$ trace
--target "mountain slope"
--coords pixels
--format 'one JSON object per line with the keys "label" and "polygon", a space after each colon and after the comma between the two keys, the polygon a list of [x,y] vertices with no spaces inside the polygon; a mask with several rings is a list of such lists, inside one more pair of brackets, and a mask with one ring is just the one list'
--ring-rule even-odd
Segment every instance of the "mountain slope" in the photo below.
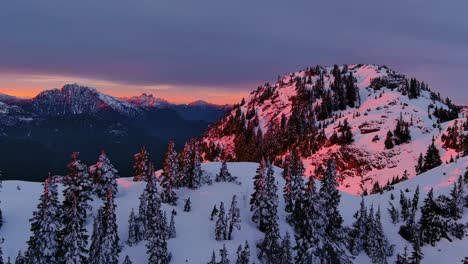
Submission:
{"label": "mountain slope", "polygon": [[[251,249],[251,263],[260,263],[256,258],[256,243],[264,236],[252,222],[249,201],[250,195],[253,191],[253,177],[258,166],[256,163],[228,163],[229,171],[240,180],[241,185],[230,183],[218,183],[195,190],[182,188],[175,191],[180,199],[177,206],[162,205],[168,216],[174,208],[178,212],[175,218],[177,237],[168,241],[168,248],[173,256],[172,263],[207,263],[213,250],[217,252],[225,243],[232,264],[235,260],[237,247],[247,239]],[[392,224],[387,209],[392,194],[397,198],[402,190],[408,197],[412,196],[416,187],[420,186],[420,207],[430,188],[434,187],[435,195],[448,194],[458,176],[464,173],[468,165],[468,156],[446,166],[442,166],[396,185],[394,190],[382,194],[371,195],[364,197],[367,206],[382,207],[382,221],[385,233],[390,243],[395,245],[395,253],[388,259],[388,263],[395,263],[396,254],[403,252],[405,245],[411,250],[411,245],[398,235],[399,226],[403,223]],[[26,242],[30,235],[28,219],[32,216],[42,190],[41,183],[15,181],[4,181],[1,196],[4,223],[0,231],[5,241],[2,245],[4,258],[9,256],[14,260],[19,250],[26,251]],[[139,203],[139,197],[144,187],[144,182],[133,182],[131,178],[122,178],[118,180],[119,188],[116,198],[117,207],[116,211],[119,237],[123,246],[119,263],[128,255],[134,263],[146,263],[148,259],[144,241],[132,247],[125,244],[128,234],[128,217],[132,208],[137,210]],[[233,241],[215,241],[214,236],[215,221],[209,220],[212,207],[222,201],[228,205],[235,193],[238,197],[242,226],[241,230],[235,230]],[[468,236],[461,240],[456,239],[451,242],[443,238],[435,247],[429,246],[423,247],[424,258],[422,263],[460,263],[465,256],[468,245]],[[349,226],[355,220],[353,215],[359,209],[360,197],[342,193],[340,211],[344,220],[344,226]],[[279,225],[282,236],[287,232],[293,234],[292,228],[285,221],[284,201],[279,191]],[[220,168],[220,163],[213,163],[202,164],[202,169],[213,178]],[[275,168],[275,175],[280,191],[284,184],[280,168]],[[370,263],[370,259],[363,253],[353,259],[353,263]],[[183,212],[183,201],[190,197],[192,204],[192,212]],[[102,201],[95,197],[93,204],[93,217],[101,205]],[[90,235],[92,230],[92,217],[89,217],[86,227]],[[468,211],[466,209],[461,222],[468,222]],[[294,238],[291,245],[295,245]],[[316,181],[318,187],[320,182]]]}
{"label": "mountain slope", "polygon": [[[327,159],[333,156],[337,161],[338,169],[342,176],[341,189],[354,194],[362,193],[363,189],[369,190],[376,181],[383,185],[394,176],[401,176],[406,169],[412,178],[415,174],[414,168],[420,153],[424,153],[434,136],[437,147],[442,151],[443,161],[450,161],[450,155],[457,156],[452,150],[443,150],[440,138],[450,123],[446,121],[458,118],[460,109],[448,100],[442,100],[439,95],[434,93],[422,82],[408,78],[384,66],[370,65],[347,65],[326,67],[319,66],[284,75],[273,84],[267,83],[259,87],[240,103],[222,120],[211,126],[202,139],[205,160],[215,160],[221,158],[238,161],[257,161],[263,156],[268,157],[280,166],[285,155],[297,148],[306,167],[306,175],[318,176],[314,170]],[[392,149],[385,149],[384,141],[388,131],[394,131],[400,118],[403,124],[408,124],[412,140],[396,146]],[[343,136],[346,126],[352,134],[352,142]]]}

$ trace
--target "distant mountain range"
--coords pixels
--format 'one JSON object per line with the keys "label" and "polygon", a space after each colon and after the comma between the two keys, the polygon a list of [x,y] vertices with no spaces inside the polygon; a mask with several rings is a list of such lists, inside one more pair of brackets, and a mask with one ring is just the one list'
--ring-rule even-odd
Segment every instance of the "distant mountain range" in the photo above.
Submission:
{"label": "distant mountain range", "polygon": [[152,155],[152,158],[158,165],[162,160],[168,141],[175,140],[176,146],[181,147],[188,139],[201,135],[207,128],[209,124],[221,118],[230,109],[229,105],[217,105],[199,101],[188,104],[174,104],[147,94],[126,98],[117,98],[100,92],[96,89],[75,84],[68,84],[59,89],[47,90],[30,99],[26,99],[0,94],[0,158],[0,168],[7,179],[39,180],[44,178],[49,171],[53,173],[63,173],[71,151],[80,151],[82,158],[90,163],[94,162],[101,149],[105,149],[119,170],[126,175],[130,174],[132,163],[132,153],[136,152],[142,145],[146,145]]}

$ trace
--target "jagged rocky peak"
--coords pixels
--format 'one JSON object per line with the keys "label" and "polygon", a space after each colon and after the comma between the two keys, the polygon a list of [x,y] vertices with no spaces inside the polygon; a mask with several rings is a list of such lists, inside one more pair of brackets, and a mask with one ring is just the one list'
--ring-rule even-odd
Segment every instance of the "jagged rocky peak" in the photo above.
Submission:
{"label": "jagged rocky peak", "polygon": [[159,98],[153,96],[155,95],[151,94],[143,93],[139,96],[125,97],[121,99],[123,100],[137,106],[148,107],[157,107],[168,106],[170,103],[166,100]]}
{"label": "jagged rocky peak", "polygon": [[31,101],[32,108],[41,115],[56,115],[79,114],[93,114],[102,111],[115,111],[124,114],[130,115],[137,110],[133,105],[111,96],[101,93],[94,88],[83,86],[76,84],[66,84],[60,89],[47,90],[42,92],[34,98]]}
{"label": "jagged rocky peak", "polygon": [[[203,155],[207,161],[222,158],[234,161],[258,161],[264,156],[281,166],[284,158],[294,150],[298,150],[306,169],[306,176],[320,177],[319,167],[327,158],[334,157],[337,161],[337,168],[341,176],[341,188],[345,191],[358,194],[362,192],[364,188],[369,189],[376,182],[383,185],[394,176],[403,175],[405,169],[410,177],[416,176],[414,169],[420,153],[425,153],[433,137],[444,161],[457,154],[451,150],[443,148],[441,138],[451,121],[460,117],[460,108],[431,90],[425,83],[398,73],[388,67],[368,64],[316,66],[281,76],[274,82],[261,85],[232,109],[224,119],[211,126],[202,139]],[[388,132],[392,133],[391,139],[386,140]],[[391,142],[394,147],[387,147],[386,142]]]}

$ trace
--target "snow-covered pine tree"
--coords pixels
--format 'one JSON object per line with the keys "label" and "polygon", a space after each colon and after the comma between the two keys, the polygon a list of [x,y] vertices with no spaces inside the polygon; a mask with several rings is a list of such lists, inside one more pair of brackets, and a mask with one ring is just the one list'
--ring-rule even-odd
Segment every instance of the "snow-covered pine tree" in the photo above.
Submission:
{"label": "snow-covered pine tree", "polygon": [[291,197],[292,203],[294,206],[298,200],[299,202],[302,198],[302,196],[304,185],[304,171],[305,171],[301,158],[297,149],[296,149],[292,151],[291,170]]}
{"label": "snow-covered pine tree", "polygon": [[132,207],[128,222],[129,223],[128,236],[127,244],[130,246],[132,246],[141,241],[140,233],[139,230],[138,219],[134,212],[134,210]]}
{"label": "snow-covered pine tree", "polygon": [[213,250],[211,258],[212,259],[208,262],[206,263],[208,264],[217,264],[215,251]]}
{"label": "snow-covered pine tree", "polygon": [[191,210],[191,202],[190,197],[187,199],[186,199],[184,207],[184,212],[190,212]]}
{"label": "snow-covered pine tree", "polygon": [[[166,233],[167,224],[161,209],[161,204],[160,195],[157,189],[155,177],[150,177],[147,182],[144,192],[146,194],[141,197],[140,201],[145,204],[145,209],[140,214],[140,218],[143,213],[146,222],[145,229],[145,237],[148,241],[146,245],[147,253],[149,256],[149,263],[162,264],[166,264],[170,262],[171,256],[167,249],[167,231]],[[153,171],[153,166],[150,166],[150,172]]]}
{"label": "snow-covered pine tree", "polygon": [[102,248],[102,241],[104,233],[103,220],[103,208],[100,208],[97,213],[97,214],[94,219],[93,226],[93,231],[91,237],[91,243],[89,253],[88,261],[87,263],[91,264],[95,264],[104,263],[102,258],[101,260],[102,252],[101,253]]}
{"label": "snow-covered pine tree", "polygon": [[92,188],[92,182],[89,176],[87,167],[78,159],[78,153],[72,153],[72,162],[68,165],[69,173],[64,177],[62,181],[65,188],[63,192],[64,199],[61,212],[62,226],[60,233],[60,248],[59,252],[60,262],[68,264],[81,263],[86,262],[87,248],[87,241],[88,237],[84,226],[86,221],[87,213],[92,207],[87,203],[92,200],[90,196]]}
{"label": "snow-covered pine tree", "polygon": [[291,156],[287,155],[283,163],[283,170],[282,174],[284,181],[285,179],[285,184],[283,190],[283,196],[285,203],[285,211],[290,213],[293,212],[294,207],[294,203],[292,197],[292,185],[291,180],[292,182],[291,167]]}
{"label": "snow-covered pine tree", "polygon": [[267,165],[267,171],[265,181],[265,188],[266,198],[263,206],[264,216],[265,216],[263,220],[265,237],[261,242],[257,244],[259,251],[258,257],[262,260],[263,258],[266,262],[273,263],[277,263],[281,255],[280,242],[281,237],[279,233],[278,218],[278,198],[276,181],[275,180],[273,167],[269,162]]}
{"label": "snow-covered pine tree", "polygon": [[132,264],[132,262],[127,254],[126,256],[123,263],[121,264]]}
{"label": "snow-covered pine tree", "polygon": [[227,236],[227,231],[226,216],[223,202],[222,201],[219,208],[218,217],[215,227],[215,239],[219,241],[224,240],[226,240]]}
{"label": "snow-covered pine tree", "polygon": [[409,264],[411,263],[408,255],[408,250],[406,246],[405,245],[404,251],[402,255],[398,254],[397,253],[396,260],[395,264]]}
{"label": "snow-covered pine tree", "polygon": [[163,165],[163,168],[161,184],[162,189],[161,195],[161,199],[163,203],[167,203],[172,205],[176,205],[177,201],[177,196],[173,189],[178,185],[177,181],[179,172],[177,152],[175,150],[175,146],[173,141],[170,141],[165,157]]}
{"label": "snow-covered pine tree", "polygon": [[400,189],[400,198],[401,214],[403,221],[406,221],[410,213],[409,207],[409,203],[407,198],[405,196],[402,189],[401,191]]}
{"label": "snow-covered pine tree", "polygon": [[236,177],[232,176],[232,175],[229,171],[227,166],[227,162],[224,160],[223,160],[221,165],[219,174],[216,175],[215,180],[217,182],[234,182],[236,181]]}
{"label": "snow-covered pine tree", "polygon": [[171,239],[176,238],[176,234],[175,219],[176,212],[174,209],[171,213],[171,217],[169,226],[168,231],[168,239]]}
{"label": "snow-covered pine tree", "polygon": [[441,165],[442,163],[440,156],[439,151],[435,145],[434,141],[435,141],[433,137],[432,142],[432,143],[428,148],[426,154],[424,157],[424,171],[426,171]]}
{"label": "snow-covered pine tree", "polygon": [[149,158],[149,154],[144,145],[140,150],[139,152],[134,155],[134,159],[133,172],[132,171],[133,177],[133,181],[143,181],[147,180],[149,173],[150,165]]}
{"label": "snow-covered pine tree", "polygon": [[394,205],[389,201],[390,208],[387,209],[389,213],[393,224],[395,224],[399,222],[399,213],[398,209],[396,209]]}
{"label": "snow-covered pine tree", "polygon": [[227,245],[223,244],[223,248],[221,249],[220,250],[220,262],[219,260],[218,264],[229,264],[230,262],[229,258],[228,257],[228,252],[226,248],[226,246]]}
{"label": "snow-covered pine tree", "polygon": [[113,190],[112,186],[109,186],[107,192],[107,198],[105,204],[103,208],[103,218],[102,216],[104,230],[102,240],[102,248],[101,255],[102,263],[117,264],[118,262],[118,256],[121,250],[119,246],[119,242],[118,229],[116,222],[116,217],[115,210],[116,206],[114,201]]}
{"label": "snow-covered pine tree", "polygon": [[424,159],[422,153],[420,153],[417,163],[416,167],[415,165],[415,170],[417,175],[422,173],[425,172],[424,163]]}
{"label": "snow-covered pine tree", "polygon": [[368,232],[367,225],[368,227],[367,209],[364,202],[364,197],[361,197],[360,210],[356,212],[354,216],[356,220],[352,225],[351,230],[349,234],[349,246],[350,252],[354,255],[358,255],[361,251],[365,250],[367,246],[366,242],[367,240]]}
{"label": "snow-covered pine tree", "polygon": [[[144,189],[143,193],[139,196],[140,203],[139,207],[138,224],[138,229],[140,233],[140,237],[144,239],[146,238],[147,232],[149,226],[149,222],[155,212],[151,210],[150,206],[154,206],[154,203],[160,201],[160,196],[155,200],[152,198],[158,193],[157,190],[156,181],[155,177],[147,177],[147,182]],[[148,173],[148,174],[154,175],[154,167],[152,163],[150,163]]]}
{"label": "snow-covered pine tree", "polygon": [[215,216],[217,216],[218,212],[218,208],[217,210],[216,205],[214,205],[214,206],[211,213],[210,217],[210,221],[213,221]]}
{"label": "snow-covered pine tree", "polygon": [[369,225],[367,240],[366,242],[367,248],[366,252],[374,263],[387,263],[386,259],[393,254],[393,246],[389,245],[384,233],[381,221],[380,207],[379,207],[375,216],[375,217],[370,218]]}
{"label": "snow-covered pine tree", "polygon": [[315,251],[314,257],[315,261],[319,261],[327,263],[349,263],[350,261],[342,248],[343,246],[343,237],[342,225],[343,221],[338,208],[341,196],[337,188],[338,186],[336,171],[336,162],[332,159],[327,160],[327,166],[322,179],[322,184],[319,193],[319,206],[318,213],[316,230],[318,241],[323,241],[323,243],[319,244]]}
{"label": "snow-covered pine tree", "polygon": [[291,246],[290,237],[289,233],[286,233],[285,237],[282,239],[281,244],[280,251],[281,249],[281,254],[278,263],[283,264],[293,263],[292,253]]}
{"label": "snow-covered pine tree", "polygon": [[28,263],[26,258],[27,257],[23,256],[21,249],[20,251],[19,249],[18,254],[15,260],[15,264],[26,264]]}
{"label": "snow-covered pine tree", "polygon": [[[250,248],[248,242],[249,241],[245,241],[244,248],[241,250],[240,255],[238,252],[238,257],[236,263],[237,264],[249,264],[250,258]],[[240,244],[239,248],[242,248]]]}
{"label": "snow-covered pine tree", "polygon": [[194,149],[193,172],[191,181],[189,184],[189,188],[195,189],[199,188],[202,185],[203,181],[202,183],[203,172],[201,168],[201,160],[198,143],[195,143],[194,147],[192,148]]}
{"label": "snow-covered pine tree", "polygon": [[419,223],[421,242],[425,244],[431,244],[433,247],[443,236],[447,237],[446,230],[446,220],[444,220],[440,213],[440,209],[434,199],[433,192],[432,187],[424,201],[424,204],[421,208],[421,217]]}
{"label": "snow-covered pine tree", "polygon": [[267,199],[266,192],[266,170],[265,172],[266,166],[265,161],[262,159],[256,171],[256,174],[254,178],[254,191],[251,196],[250,203],[251,207],[249,208],[252,213],[252,221],[259,226],[260,231],[265,232],[265,226],[264,219],[266,214],[264,208]]}
{"label": "snow-covered pine tree", "polygon": [[33,216],[30,220],[31,224],[31,231],[32,235],[28,241],[28,249],[25,254],[27,257],[30,263],[46,264],[51,263],[51,264],[58,263],[56,258],[59,248],[58,239],[60,228],[60,208],[58,198],[58,193],[56,180],[50,176],[44,181],[44,191],[40,198],[40,201],[35,212],[33,212]]}
{"label": "snow-covered pine tree", "polygon": [[453,188],[450,193],[450,201],[449,205],[450,213],[451,217],[455,220],[461,219],[463,215],[464,207],[464,185],[462,176],[459,176],[458,180],[454,183]]}
{"label": "snow-covered pine tree", "polygon": [[413,249],[412,253],[409,259],[411,264],[420,264],[424,256],[421,250],[421,245],[419,240],[420,239],[416,237],[412,243]]}
{"label": "snow-covered pine tree", "polygon": [[118,188],[116,179],[119,177],[118,172],[110,161],[103,150],[100,156],[99,155],[98,161],[94,166],[90,166],[89,170],[94,180],[94,189],[97,195],[101,198],[106,198],[107,190],[110,187],[115,195],[117,192]]}
{"label": "snow-covered pine tree", "polygon": [[192,178],[193,170],[193,158],[194,156],[193,145],[192,141],[185,143],[183,150],[179,156],[179,168],[178,179],[176,180],[177,184],[177,187],[188,187],[190,179]]}
{"label": "snow-covered pine tree", "polygon": [[241,229],[241,225],[240,210],[238,206],[237,197],[235,194],[232,198],[232,200],[230,208],[228,212],[227,219],[227,229],[228,227],[227,234],[227,239],[230,240],[232,239],[232,235],[234,228],[238,229],[239,230]]}

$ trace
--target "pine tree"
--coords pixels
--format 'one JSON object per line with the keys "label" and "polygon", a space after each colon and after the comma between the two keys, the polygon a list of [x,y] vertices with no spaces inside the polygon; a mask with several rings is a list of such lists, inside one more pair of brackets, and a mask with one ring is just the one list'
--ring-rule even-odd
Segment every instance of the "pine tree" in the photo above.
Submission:
{"label": "pine tree", "polygon": [[434,141],[434,137],[432,140],[432,144],[428,147],[426,154],[424,158],[424,171],[426,171],[432,169],[441,165],[442,163],[440,156],[439,151],[435,145]]}
{"label": "pine tree", "polygon": [[403,220],[406,221],[410,213],[409,209],[409,205],[408,201],[405,196],[402,190],[400,190],[400,197],[401,215]]}
{"label": "pine tree", "polygon": [[114,201],[113,190],[110,185],[107,192],[107,198],[103,210],[103,214],[102,221],[104,232],[103,231],[102,244],[101,258],[103,261],[103,263],[116,264],[118,263],[118,256],[120,252],[119,242],[118,229],[116,222],[116,217],[115,210],[116,206]]}
{"label": "pine tree", "polygon": [[239,245],[238,251],[236,264],[249,264],[250,256],[250,250],[249,245],[247,241],[246,240],[244,246],[243,250],[241,245]]}
{"label": "pine tree", "polygon": [[174,209],[171,214],[171,218],[170,223],[168,230],[168,239],[171,239],[176,238],[176,234],[175,219],[176,212]]}
{"label": "pine tree", "polygon": [[302,162],[298,152],[299,151],[295,150],[292,152],[291,171],[291,197],[292,203],[293,205],[300,201],[301,200],[304,186],[304,172],[305,170]]}
{"label": "pine tree", "polygon": [[361,197],[360,210],[356,212],[354,216],[356,219],[351,228],[349,235],[349,243],[350,251],[353,255],[357,255],[367,247],[366,243],[367,239],[368,232],[367,228],[368,222],[367,213],[367,209],[364,202],[364,197]]}
{"label": "pine tree", "polygon": [[292,188],[291,161],[291,156],[289,155],[285,157],[285,160],[283,164],[283,170],[282,174],[283,178],[285,181],[285,185],[283,189],[283,196],[285,203],[285,211],[288,212],[292,212],[294,207],[294,204],[292,196]]}
{"label": "pine tree", "polygon": [[343,236],[342,227],[343,220],[338,209],[341,196],[337,189],[338,185],[336,171],[336,162],[331,158],[327,163],[327,167],[324,174],[321,187],[319,193],[320,204],[319,215],[316,220],[320,223],[316,229],[318,241],[325,241],[317,247],[314,254],[316,260],[330,263],[339,262],[346,263],[350,262],[342,247],[343,242],[342,239]]}
{"label": "pine tree", "polygon": [[27,264],[27,260],[23,255],[20,249],[18,252],[18,254],[15,260],[15,264]]}
{"label": "pine tree", "polygon": [[373,263],[386,263],[387,257],[393,255],[393,246],[389,245],[389,244],[385,236],[381,222],[380,207],[376,213],[375,217],[372,217],[369,225],[370,227],[368,231],[367,244],[367,252],[370,258],[372,259]]}
{"label": "pine tree", "polygon": [[106,155],[103,150],[98,159],[97,163],[89,168],[90,173],[94,180],[94,189],[97,195],[101,198],[105,198],[107,193],[108,188],[112,188],[114,196],[117,192],[117,183],[116,179],[119,177],[118,172],[114,167]]}
{"label": "pine tree", "polygon": [[132,264],[132,262],[127,254],[124,260],[123,264]]}
{"label": "pine tree", "polygon": [[291,248],[290,238],[289,233],[286,233],[286,234],[282,241],[281,242],[281,248],[280,246],[281,252],[279,264],[286,264],[293,263]]}
{"label": "pine tree", "polygon": [[227,221],[227,229],[228,227],[227,235],[227,239],[230,240],[232,239],[232,235],[234,228],[238,229],[239,230],[241,229],[241,225],[240,210],[238,207],[237,197],[235,194],[232,198],[232,200],[230,208],[228,212]]}
{"label": "pine tree", "polygon": [[217,216],[218,212],[218,208],[217,210],[216,205],[214,205],[214,206],[211,213],[210,220],[211,221],[213,221],[215,216]]}
{"label": "pine tree", "polygon": [[393,138],[393,133],[389,130],[386,135],[386,140],[385,138],[384,144],[386,149],[392,149],[394,147]]}
{"label": "pine tree", "polygon": [[132,246],[141,241],[140,233],[138,224],[138,220],[134,212],[134,210],[132,207],[128,223],[129,223],[128,236],[127,244],[130,246]]}
{"label": "pine tree", "polygon": [[103,210],[101,207],[98,211],[93,223],[93,232],[91,238],[91,243],[89,253],[88,263],[90,264],[99,263],[103,263],[102,254],[101,249],[102,251],[102,242],[104,233],[103,220]]}
{"label": "pine tree", "polygon": [[221,165],[219,174],[216,175],[215,180],[217,182],[232,182],[236,181],[236,177],[233,177],[231,173],[229,171],[227,166],[227,162],[224,160],[223,160]]}
{"label": "pine tree", "polygon": [[32,235],[28,241],[28,249],[25,255],[27,256],[29,262],[41,264],[58,263],[56,258],[59,248],[58,241],[58,237],[60,229],[60,210],[58,198],[57,184],[55,179],[50,176],[45,180],[43,193],[40,198],[40,202],[37,207],[37,211],[33,212],[33,216],[30,220],[31,224],[31,231]]}
{"label": "pine tree", "polygon": [[143,146],[140,151],[140,152],[134,155],[133,178],[134,181],[142,181],[147,180],[150,174],[149,173],[150,165],[149,158],[149,154],[147,151],[145,146]]}
{"label": "pine tree", "polygon": [[[140,217],[143,213],[146,224],[145,227],[145,237],[148,241],[146,245],[147,253],[149,256],[149,263],[162,264],[166,264],[170,262],[171,256],[167,249],[167,222],[161,209],[161,204],[160,195],[157,189],[155,177],[150,177],[147,182],[144,193],[140,199],[141,203],[145,203],[146,210],[142,210]],[[153,171],[152,166],[150,166],[150,171]]]}
{"label": "pine tree", "polygon": [[179,172],[177,152],[175,151],[174,142],[170,141],[163,165],[163,170],[162,174],[161,187],[164,189],[161,193],[161,199],[163,203],[167,203],[172,205],[176,205],[177,201],[177,197],[173,189],[175,187]]}
{"label": "pine tree", "polygon": [[265,215],[264,208],[263,208],[267,198],[266,195],[266,186],[265,188],[266,180],[265,169],[266,165],[264,160],[262,159],[259,166],[256,171],[256,174],[254,178],[254,191],[251,196],[250,203],[251,207],[250,210],[252,213],[252,221],[259,226],[260,231],[265,232],[265,225],[264,221]]}
{"label": "pine tree", "polygon": [[395,224],[399,222],[399,212],[395,207],[393,204],[394,203],[389,202],[390,208],[387,209],[389,213],[393,224]]}
{"label": "pine tree", "polygon": [[87,203],[92,200],[90,196],[92,188],[92,182],[89,176],[87,167],[78,159],[78,153],[72,153],[72,161],[68,166],[70,171],[68,175],[62,179],[65,187],[63,192],[64,200],[62,206],[62,215],[61,217],[63,225],[60,235],[60,250],[59,255],[61,258],[61,262],[68,264],[81,263],[86,262],[87,246],[87,236],[85,227],[84,227],[87,215],[87,211],[92,207]]}
{"label": "pine tree", "polygon": [[266,199],[263,205],[264,217],[263,221],[264,225],[263,228],[265,235],[264,239],[260,243],[256,244],[259,249],[259,253],[258,256],[260,260],[264,259],[268,262],[272,263],[276,263],[279,258],[281,253],[280,248],[280,238],[278,222],[278,215],[277,211],[278,207],[278,201],[277,188],[274,175],[273,167],[269,162],[267,166],[267,171],[265,181],[265,193]]}
{"label": "pine tree", "polygon": [[217,264],[215,252],[213,249],[211,260],[206,264]]}
{"label": "pine tree", "polygon": [[227,230],[226,218],[224,206],[223,202],[221,202],[219,209],[218,217],[215,228],[215,239],[219,241],[222,240],[226,240],[227,236],[226,230]]}
{"label": "pine tree", "polygon": [[416,238],[415,241],[412,242],[413,250],[412,254],[409,259],[411,263],[412,264],[420,264],[423,258],[423,254],[421,250],[421,246],[418,238]]}
{"label": "pine tree", "polygon": [[188,198],[185,203],[184,208],[184,212],[190,212],[191,210],[191,203],[190,198]]}
{"label": "pine tree", "polygon": [[403,255],[398,254],[396,258],[396,260],[395,264],[409,264],[411,263],[408,255],[408,250],[406,246],[405,246]]}
{"label": "pine tree", "polygon": [[434,199],[433,194],[433,189],[431,189],[428,194],[421,209],[422,214],[419,223],[421,242],[430,244],[435,246],[436,242],[440,240],[443,236],[447,237],[446,230],[446,221],[442,218],[441,214],[441,210]]}
{"label": "pine tree", "polygon": [[193,169],[193,173],[190,175],[192,176],[190,179],[189,185],[188,187],[192,189],[196,189],[200,187],[202,184],[202,177],[203,172],[201,168],[200,155],[199,148],[197,143],[196,142],[193,148],[194,150]]}
{"label": "pine tree", "polygon": [[223,244],[223,248],[221,249],[220,250],[220,262],[217,263],[220,264],[229,264],[230,262],[229,258],[228,257],[228,253],[227,251],[226,246],[227,245]]}
{"label": "pine tree", "polygon": [[459,176],[458,180],[454,183],[453,188],[450,193],[450,197],[451,196],[449,205],[450,213],[451,217],[455,220],[461,219],[463,215],[464,205],[464,189],[462,176]]}
{"label": "pine tree", "polygon": [[[156,181],[155,177],[147,177],[147,182],[145,188],[143,192],[139,198],[140,201],[138,219],[138,229],[140,233],[140,237],[146,238],[147,231],[149,226],[149,222],[155,212],[156,211],[151,211],[150,207],[155,206],[154,203],[160,201],[160,197],[153,199],[150,197],[154,197],[155,193],[157,193]],[[149,176],[154,174],[154,168],[152,163],[150,163],[148,172]]]}

